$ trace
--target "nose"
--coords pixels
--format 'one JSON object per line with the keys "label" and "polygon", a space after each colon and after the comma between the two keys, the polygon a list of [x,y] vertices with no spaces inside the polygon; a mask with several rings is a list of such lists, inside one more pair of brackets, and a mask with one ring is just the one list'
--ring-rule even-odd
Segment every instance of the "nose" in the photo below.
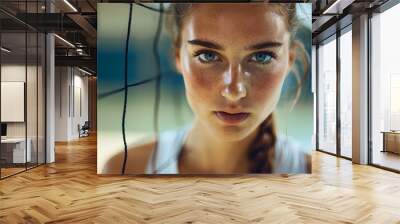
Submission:
{"label": "nose", "polygon": [[242,77],[241,66],[239,65],[237,66],[230,66],[230,67],[224,74],[224,85],[222,90],[221,91],[221,95],[230,101],[238,101],[243,98],[247,96],[247,92],[244,81]]}

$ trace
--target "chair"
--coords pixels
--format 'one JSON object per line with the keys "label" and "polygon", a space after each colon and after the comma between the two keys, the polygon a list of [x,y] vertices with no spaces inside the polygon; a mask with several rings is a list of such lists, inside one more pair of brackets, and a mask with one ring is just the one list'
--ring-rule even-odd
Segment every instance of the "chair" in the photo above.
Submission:
{"label": "chair", "polygon": [[79,138],[83,137],[87,137],[89,134],[90,125],[89,121],[85,121],[84,125],[80,127],[80,125],[78,125],[79,137]]}

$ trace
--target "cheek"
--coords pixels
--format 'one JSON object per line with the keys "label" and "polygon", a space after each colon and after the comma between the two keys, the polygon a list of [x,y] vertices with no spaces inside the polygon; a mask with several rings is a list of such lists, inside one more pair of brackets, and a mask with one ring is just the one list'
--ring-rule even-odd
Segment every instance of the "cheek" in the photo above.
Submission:
{"label": "cheek", "polygon": [[256,99],[258,106],[267,106],[272,104],[276,104],[279,100],[281,89],[284,81],[287,74],[287,67],[284,62],[279,65],[277,65],[272,68],[268,70],[262,71],[264,72],[259,71],[258,74],[253,74],[253,79],[251,80],[252,96],[255,101]]}
{"label": "cheek", "polygon": [[194,107],[198,104],[206,104],[214,98],[216,93],[216,89],[218,88],[218,75],[212,73],[215,73],[215,70],[202,68],[195,63],[190,61],[190,60],[187,56],[182,59],[182,74],[184,77],[185,86],[186,90],[186,95],[187,93],[189,103]]}

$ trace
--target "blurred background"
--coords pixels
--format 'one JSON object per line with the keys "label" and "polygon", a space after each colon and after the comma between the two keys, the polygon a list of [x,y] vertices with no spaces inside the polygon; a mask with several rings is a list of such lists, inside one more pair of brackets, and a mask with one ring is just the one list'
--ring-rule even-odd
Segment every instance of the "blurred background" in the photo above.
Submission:
{"label": "blurred background", "polygon": [[[105,161],[118,152],[123,149],[122,126],[122,119],[124,96],[124,65],[125,47],[129,14],[129,4],[117,3],[99,3],[97,7],[98,11],[98,21],[97,25],[98,31],[97,43],[98,71],[98,99],[97,103],[98,115],[97,123],[98,145],[98,166],[102,167]],[[171,41],[163,22],[160,36],[157,45],[159,50],[161,65],[161,97],[159,103],[159,131],[181,127],[192,121],[193,116],[185,98],[183,79],[175,70],[171,58]],[[295,95],[297,83],[295,77],[290,74],[285,81],[276,115],[279,134],[289,136],[299,142],[306,148],[311,151],[311,146],[313,131],[313,116],[314,110],[311,73],[311,59],[309,67],[299,100],[294,108],[290,111],[290,106]],[[156,32],[160,13],[134,3],[132,17],[132,26],[130,36],[128,60],[128,81],[129,85],[157,76],[156,57],[153,53],[152,47],[156,37]],[[152,81],[144,84],[129,87],[128,94],[126,117],[126,136],[128,144],[134,144],[154,135],[154,121],[153,117],[156,91],[156,82]],[[311,57],[311,3],[297,3],[297,12],[301,22],[297,35],[304,45],[307,52]],[[153,8],[160,8],[158,3],[145,4]],[[304,73],[305,69],[303,67],[300,72]],[[163,7],[168,8],[168,2]]]}

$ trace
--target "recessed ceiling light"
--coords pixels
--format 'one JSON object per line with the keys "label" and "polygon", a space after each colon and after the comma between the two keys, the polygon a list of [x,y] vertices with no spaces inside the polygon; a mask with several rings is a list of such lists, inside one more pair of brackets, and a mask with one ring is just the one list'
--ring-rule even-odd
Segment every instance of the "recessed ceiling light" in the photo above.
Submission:
{"label": "recessed ceiling light", "polygon": [[4,47],[1,47],[1,51],[3,51],[7,53],[10,53],[12,51]]}
{"label": "recessed ceiling light", "polygon": [[75,45],[74,45],[70,42],[60,36],[56,34],[53,35],[65,43],[73,48],[75,48]]}
{"label": "recessed ceiling light", "polygon": [[69,0],[64,0],[64,1],[74,12],[78,12],[78,10],[69,2],[67,1]]}
{"label": "recessed ceiling light", "polygon": [[82,69],[78,67],[78,71],[79,70],[84,73],[90,76],[92,76],[92,74],[87,71]]}
{"label": "recessed ceiling light", "polygon": [[353,3],[356,0],[336,0],[325,10],[324,11],[322,14],[342,14],[344,9]]}

